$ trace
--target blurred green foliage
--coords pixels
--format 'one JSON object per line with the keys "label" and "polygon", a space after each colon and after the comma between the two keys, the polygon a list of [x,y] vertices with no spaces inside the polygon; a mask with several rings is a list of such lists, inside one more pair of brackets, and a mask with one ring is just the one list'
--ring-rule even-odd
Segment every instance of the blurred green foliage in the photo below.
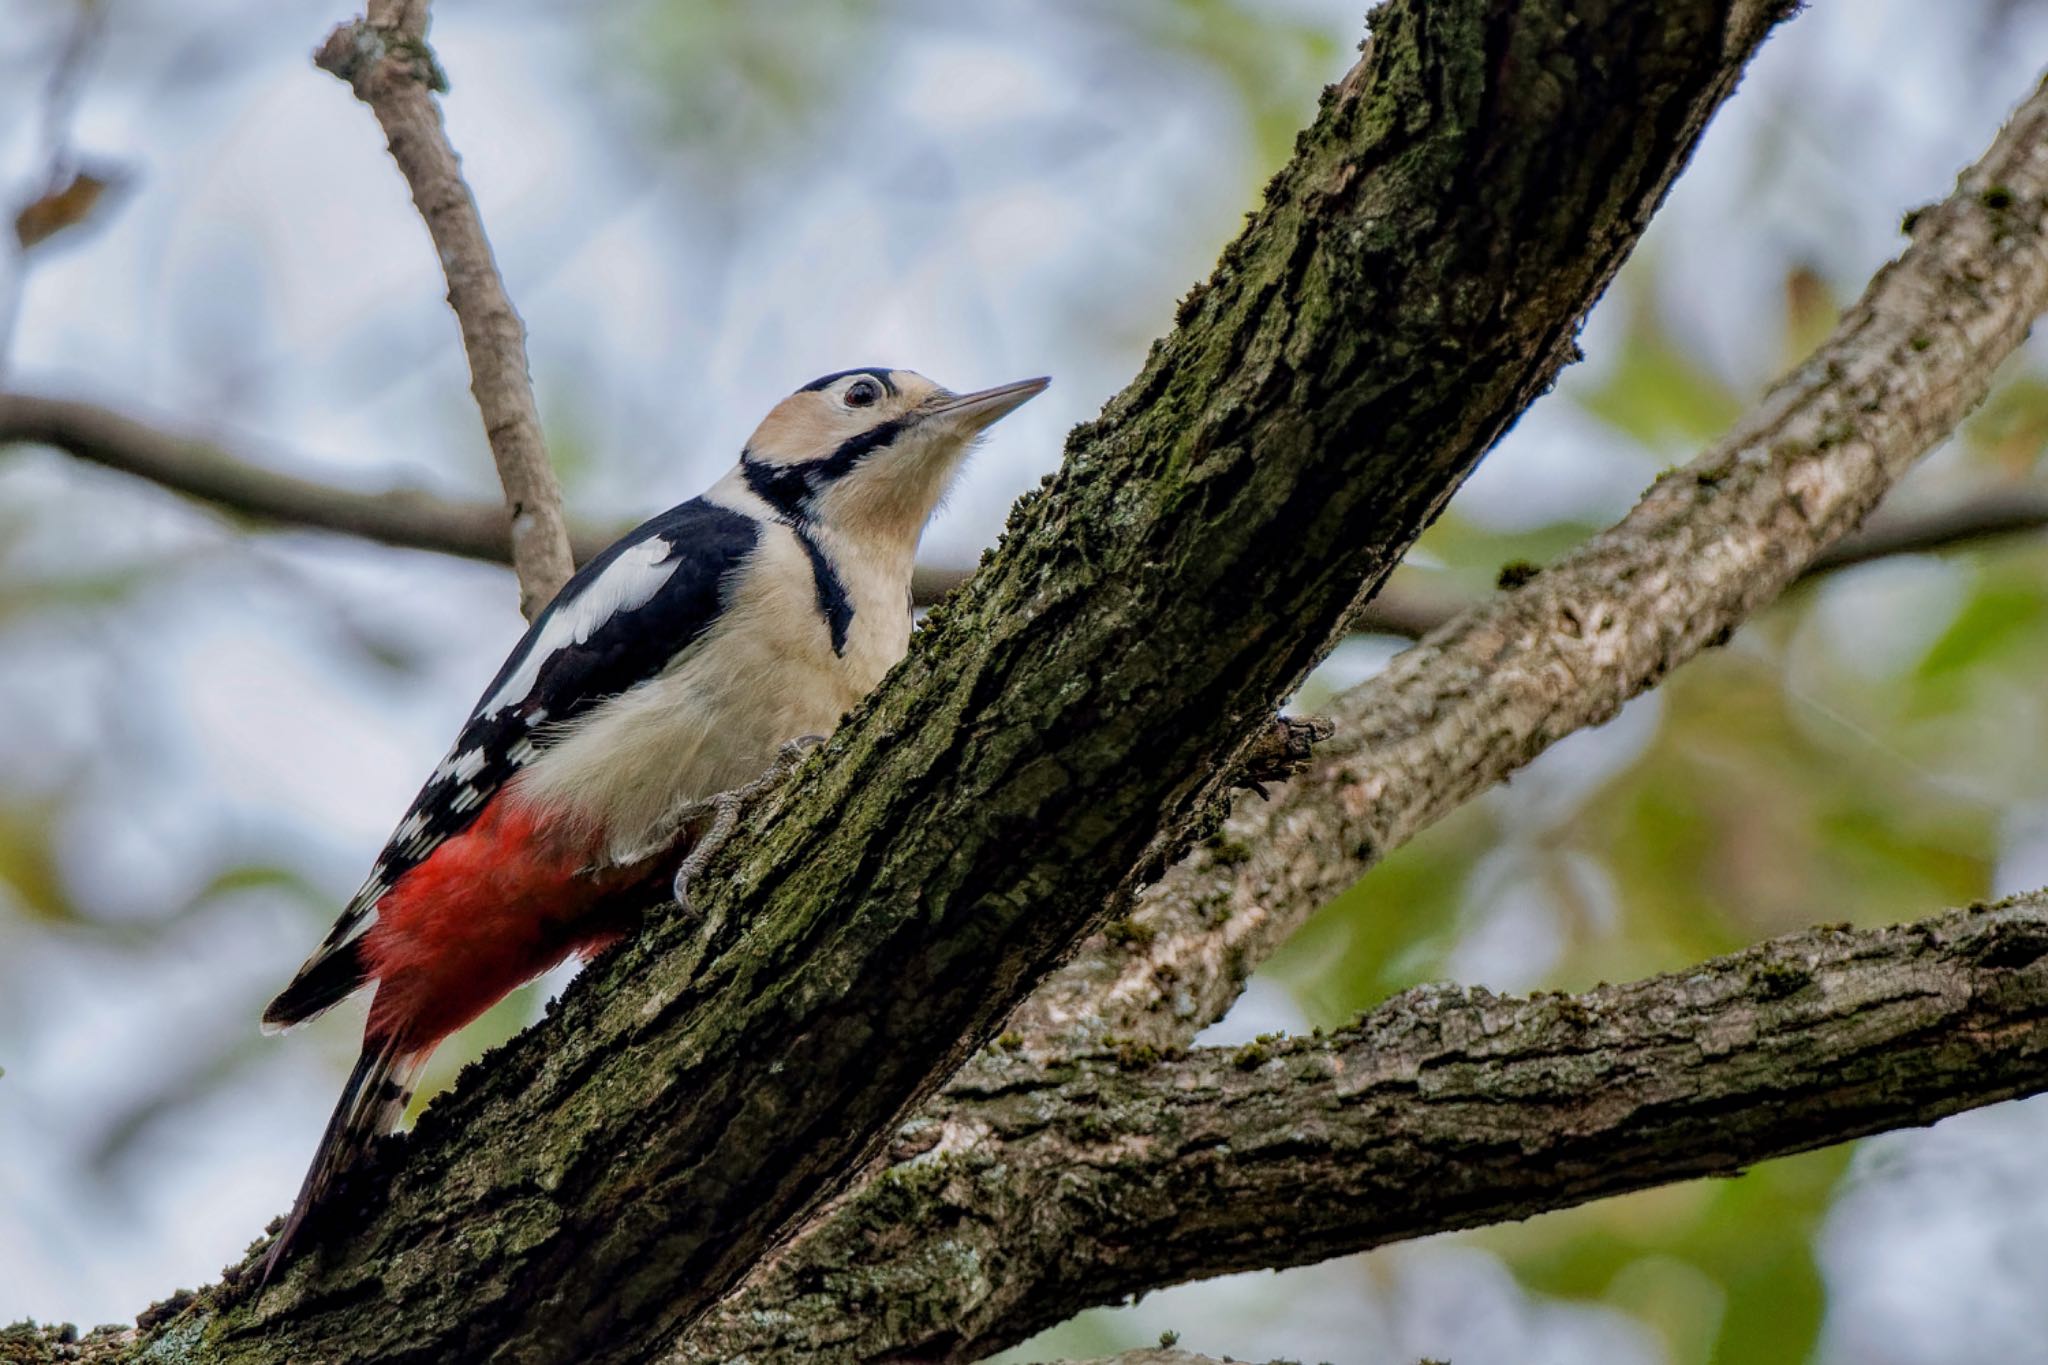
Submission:
{"label": "blurred green foliage", "polygon": [[52,798],[0,799],[0,886],[4,886],[10,908],[17,914],[46,926],[79,924],[85,919],[65,887],[50,840],[51,823],[63,804]]}
{"label": "blurred green foliage", "polygon": [[1163,0],[1106,6],[1083,3],[1073,7],[1098,23],[1120,27],[1124,37],[1140,50],[1187,59],[1220,75],[1237,98],[1252,137],[1255,163],[1269,170],[1278,168],[1291,150],[1305,116],[1305,97],[1316,89],[1316,73],[1326,71],[1345,41],[1321,26],[1261,7],[1224,0]]}
{"label": "blurred green foliage", "polygon": [[[1576,405],[1623,432],[1649,450],[1680,458],[1723,432],[1742,412],[1745,402],[1672,333],[1659,290],[1654,287],[1623,287],[1619,296],[1624,305],[1625,329],[1612,351],[1599,359],[1606,376],[1590,382],[1580,379],[1569,390]],[[1637,281],[1654,280],[1657,267],[1654,251],[1646,249],[1636,256],[1632,276]]]}
{"label": "blurred green foliage", "polygon": [[[767,170],[785,174],[824,158],[873,158],[887,150],[887,129],[875,130],[866,141],[845,134],[848,105],[874,75],[879,49],[926,20],[928,5],[917,0],[779,0],[774,5],[731,0],[635,0],[594,12],[602,85],[636,111],[652,146],[688,152],[704,170],[731,176]],[[1104,46],[1142,61],[1116,64],[1124,72],[1193,69],[1218,77],[1241,110],[1260,179],[1283,162],[1313,102],[1319,77],[1347,41],[1318,23],[1238,0],[1132,0],[1107,6],[1090,0],[1065,0],[1045,7],[1045,22],[1071,24]]]}
{"label": "blurred green foliage", "polygon": [[780,0],[770,5],[741,0],[638,0],[594,10],[596,52],[607,89],[631,99],[646,119],[646,131],[661,145],[706,150],[728,166],[781,161],[800,149],[802,140],[840,107],[840,97],[870,69],[869,49],[889,36],[881,22],[886,0]]}

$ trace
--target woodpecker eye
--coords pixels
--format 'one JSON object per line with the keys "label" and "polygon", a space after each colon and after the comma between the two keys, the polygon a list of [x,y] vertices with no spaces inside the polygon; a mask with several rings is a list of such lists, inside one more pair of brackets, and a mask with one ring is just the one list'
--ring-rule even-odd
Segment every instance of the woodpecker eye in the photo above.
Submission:
{"label": "woodpecker eye", "polygon": [[859,378],[848,386],[843,395],[843,402],[850,407],[864,407],[872,405],[879,400],[882,394],[881,386],[872,378]]}

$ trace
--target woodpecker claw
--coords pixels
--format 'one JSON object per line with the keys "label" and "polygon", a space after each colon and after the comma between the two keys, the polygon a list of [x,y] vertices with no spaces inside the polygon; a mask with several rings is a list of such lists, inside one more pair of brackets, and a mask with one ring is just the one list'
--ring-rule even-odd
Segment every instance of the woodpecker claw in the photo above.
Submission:
{"label": "woodpecker claw", "polygon": [[825,743],[825,736],[813,734],[799,737],[783,744],[771,766],[753,782],[706,798],[685,813],[684,820],[709,812],[712,818],[707,829],[694,843],[677,870],[672,885],[673,899],[687,913],[694,913],[689,894],[690,883],[729,840],[736,828],[739,812],[748,799],[787,777],[809,751]]}
{"label": "woodpecker claw", "polygon": [[806,734],[784,743],[779,750],[776,761],[769,771],[770,778],[787,776],[809,751],[824,744],[827,737],[819,734]]}
{"label": "woodpecker claw", "polygon": [[712,814],[711,826],[694,843],[675,874],[672,889],[674,900],[687,913],[694,913],[689,893],[689,884],[728,840],[736,827],[739,810],[745,798],[752,790],[748,787],[720,793],[700,804]]}

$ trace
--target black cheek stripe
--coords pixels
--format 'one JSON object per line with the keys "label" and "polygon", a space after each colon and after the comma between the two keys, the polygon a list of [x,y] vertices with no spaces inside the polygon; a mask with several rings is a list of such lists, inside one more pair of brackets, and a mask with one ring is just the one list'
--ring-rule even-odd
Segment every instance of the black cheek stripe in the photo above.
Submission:
{"label": "black cheek stripe", "polygon": [[747,450],[742,451],[741,464],[748,487],[782,517],[793,522],[808,519],[808,499],[854,470],[864,458],[892,444],[908,425],[905,418],[895,418],[879,424],[844,441],[827,457],[790,464],[772,464],[756,458]]}
{"label": "black cheek stripe", "polygon": [[772,465],[757,459],[743,450],[741,464],[748,488],[772,508],[780,518],[793,523],[804,518],[804,506],[811,492],[804,465]]}

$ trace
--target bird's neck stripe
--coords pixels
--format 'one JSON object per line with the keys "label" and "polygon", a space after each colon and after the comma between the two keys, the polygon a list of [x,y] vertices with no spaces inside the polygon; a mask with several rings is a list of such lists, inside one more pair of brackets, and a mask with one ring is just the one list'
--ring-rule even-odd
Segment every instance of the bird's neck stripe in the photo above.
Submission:
{"label": "bird's neck stripe", "polygon": [[808,501],[835,481],[852,472],[864,458],[892,444],[903,431],[907,423],[901,418],[884,422],[841,443],[828,457],[788,464],[773,464],[755,457],[750,450],[743,450],[741,462],[748,487],[782,516],[793,521],[808,519]]}
{"label": "bird's neck stripe", "polygon": [[832,645],[835,655],[843,656],[848,632],[856,610],[836,568],[804,522],[796,521],[788,524],[806,551],[812,568],[818,609],[828,625]]}

